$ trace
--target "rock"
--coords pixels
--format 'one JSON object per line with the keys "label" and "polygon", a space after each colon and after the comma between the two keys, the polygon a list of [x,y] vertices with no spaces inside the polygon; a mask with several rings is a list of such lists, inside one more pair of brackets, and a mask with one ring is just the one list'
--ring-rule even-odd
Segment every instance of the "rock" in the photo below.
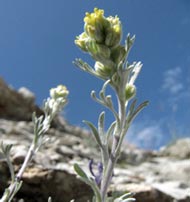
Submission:
{"label": "rock", "polygon": [[[34,99],[33,97],[31,100],[31,93],[27,92],[28,95],[26,97],[26,88],[25,90],[25,94],[21,93],[18,92],[9,86],[4,82],[2,78],[0,78],[0,118],[3,118],[15,120],[31,120],[32,114],[35,111],[38,115],[42,114],[42,111],[36,106],[34,102],[33,103]],[[30,101],[29,102],[29,97],[30,97]]]}
{"label": "rock", "polygon": [[[18,197],[23,199],[29,202],[37,201],[39,202],[43,202],[47,201],[48,197],[51,196],[52,200],[53,201],[57,202],[64,201],[69,201],[68,202],[74,198],[79,202],[87,201],[92,195],[92,192],[90,188],[85,184],[81,181],[74,176],[76,175],[71,174],[66,171],[62,170],[48,169],[33,167],[29,167],[31,168],[27,169],[23,176],[23,181],[25,182],[22,187],[19,193]],[[82,189],[80,188],[83,187]]]}
{"label": "rock", "polygon": [[[181,159],[185,159],[190,158],[190,138],[182,138],[184,139],[180,139],[176,141],[170,145],[167,146],[162,148],[161,151],[161,155],[163,155],[177,158]],[[180,147],[180,151],[179,153],[179,149]]]}
{"label": "rock", "polygon": [[[97,148],[91,134],[87,130],[71,125],[62,117],[57,116],[46,136],[49,140],[38,152],[33,159],[23,176],[23,186],[14,199],[15,202],[47,202],[48,197],[52,196],[53,202],[69,202],[72,198],[77,202],[84,202],[91,200],[92,192],[90,188],[76,177],[73,167],[74,163],[78,163],[83,168],[88,171],[88,165],[90,158],[97,162],[100,160],[100,152]],[[127,143],[123,147],[122,153],[115,169],[110,188],[109,194],[113,196],[122,194],[128,192],[134,192],[137,202],[190,202],[190,160],[189,156],[190,138],[181,139],[157,152],[141,150]],[[43,112],[34,104],[34,95],[25,89],[18,92],[9,87],[0,78],[0,139],[6,144],[13,144],[11,157],[16,173],[24,160],[27,151],[31,143],[33,136],[33,124],[30,119],[32,112],[36,110],[39,114]],[[3,156],[0,152],[0,195],[8,185],[10,181],[10,175],[8,167]]]}
{"label": "rock", "polygon": [[162,195],[162,198],[166,198],[163,200],[167,201],[171,200],[169,201],[176,200],[174,201],[179,202],[190,201],[190,187],[181,183],[178,181],[169,181],[171,182],[157,183],[156,183],[152,185],[155,189],[159,191],[160,195]]}
{"label": "rock", "polygon": [[32,92],[28,89],[24,87],[21,87],[20,89],[19,87],[18,94],[19,92],[28,103],[29,104],[34,104],[35,102],[35,96],[33,92]]}
{"label": "rock", "polygon": [[131,183],[130,184],[114,186],[115,187],[111,187],[112,192],[117,195],[120,194],[120,195],[125,193],[128,192],[134,193],[134,196],[137,202],[157,202],[158,196],[158,192],[153,188],[149,185],[145,184],[141,184]]}

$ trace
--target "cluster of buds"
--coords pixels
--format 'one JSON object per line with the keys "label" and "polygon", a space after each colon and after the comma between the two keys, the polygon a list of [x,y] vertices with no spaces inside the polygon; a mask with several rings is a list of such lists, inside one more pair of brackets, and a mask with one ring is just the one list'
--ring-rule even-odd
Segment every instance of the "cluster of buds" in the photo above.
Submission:
{"label": "cluster of buds", "polygon": [[120,20],[117,16],[113,17],[104,17],[104,11],[100,9],[95,8],[93,13],[86,13],[84,20],[85,24],[84,25],[84,31],[81,35],[77,36],[75,41],[76,45],[84,51],[89,53],[93,58],[96,61],[95,66],[95,70],[97,74],[102,78],[107,79],[111,77],[115,72],[117,68],[118,63],[125,58],[126,52],[124,47],[120,45],[122,34],[122,28]]}
{"label": "cluster of buds", "polygon": [[[112,16],[106,17],[104,15],[104,10],[99,9],[95,7],[94,12],[90,13],[86,13],[86,15],[84,18],[84,32],[76,37],[75,44],[82,50],[90,54],[95,61],[94,67],[89,72],[100,78],[104,80],[110,80],[113,87],[118,89],[119,94],[124,98],[126,102],[132,98],[133,98],[136,93],[136,88],[133,83],[129,85],[130,77],[134,73],[135,66],[128,68],[124,68],[127,56],[132,45],[134,41],[134,37],[130,38],[130,36],[128,35],[125,46],[121,45],[122,31],[122,26],[120,21],[117,16],[113,17]],[[90,69],[84,69],[88,71]],[[139,65],[139,63],[136,64]]]}
{"label": "cluster of buds", "polygon": [[47,112],[51,114],[53,115],[51,116],[53,116],[59,112],[67,102],[67,97],[69,93],[69,92],[66,87],[67,86],[59,85],[55,88],[51,88],[50,91],[50,98],[48,98],[45,104],[45,112]]}

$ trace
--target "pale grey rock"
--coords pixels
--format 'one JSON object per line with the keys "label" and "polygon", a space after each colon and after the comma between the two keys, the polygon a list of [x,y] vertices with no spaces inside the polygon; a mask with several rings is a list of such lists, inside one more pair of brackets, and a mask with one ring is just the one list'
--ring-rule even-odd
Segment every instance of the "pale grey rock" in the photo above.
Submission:
{"label": "pale grey rock", "polygon": [[[100,160],[100,153],[91,134],[82,128],[70,125],[61,117],[56,117],[51,128],[46,135],[49,140],[40,150],[34,158],[24,174],[23,179],[23,187],[17,195],[14,200],[16,202],[20,201],[25,202],[47,202],[47,197],[52,196],[53,202],[68,202],[75,197],[75,202],[85,202],[92,197],[91,189],[77,178],[73,169],[74,162],[80,164],[82,168],[88,171],[88,165],[90,158],[97,162]],[[190,162],[189,153],[190,139],[186,138],[178,141],[174,144],[168,146],[157,152],[147,151],[143,151],[128,144],[124,145],[123,149],[112,179],[112,183],[110,189],[110,194],[121,194],[128,191],[134,192],[137,202],[190,202],[189,194],[190,192]],[[24,96],[8,86],[0,79],[0,140],[8,144],[13,144],[13,148],[11,156],[16,172],[17,172],[31,143],[33,136],[33,124],[30,119],[33,110],[38,109],[35,105],[29,103]],[[10,174],[4,158],[0,153],[0,195],[8,185],[10,178]],[[43,112],[39,109],[39,114]]]}
{"label": "pale grey rock", "polygon": [[35,97],[34,93],[30,91],[30,90],[25,87],[22,87],[18,89],[18,93],[20,93],[29,104],[33,104],[35,101]]}
{"label": "pale grey rock", "polygon": [[179,181],[168,181],[170,182],[158,183],[152,184],[152,188],[153,187],[164,195],[172,200],[175,200],[177,202],[190,201],[190,186],[189,189],[186,185],[185,189],[183,185],[182,187],[181,184]]}
{"label": "pale grey rock", "polygon": [[[176,141],[170,145],[167,146],[162,148],[161,153],[159,154],[164,155],[177,158],[182,159],[190,158],[190,138],[182,138],[184,139],[180,139]],[[180,147],[180,151],[179,149]]]}

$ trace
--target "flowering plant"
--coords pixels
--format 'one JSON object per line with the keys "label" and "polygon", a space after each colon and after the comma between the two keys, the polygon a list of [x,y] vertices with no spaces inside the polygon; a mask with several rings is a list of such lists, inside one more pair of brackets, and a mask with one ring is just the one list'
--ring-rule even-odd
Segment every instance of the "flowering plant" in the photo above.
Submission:
{"label": "flowering plant", "polygon": [[[90,121],[84,121],[89,127],[97,143],[101,152],[101,162],[95,163],[92,159],[89,163],[89,167],[90,175],[85,172],[78,164],[73,165],[76,172],[84,182],[91,186],[91,187],[94,192],[93,202],[105,202],[109,201],[107,193],[113,174],[114,167],[117,162],[121,151],[121,147],[128,129],[134,119],[137,115],[148,103],[147,100],[136,107],[137,100],[133,99],[136,94],[136,87],[134,83],[141,69],[142,65],[140,62],[128,63],[127,58],[135,39],[128,34],[125,45],[121,45],[122,33],[122,26],[118,17],[105,17],[103,10],[95,8],[93,13],[86,13],[84,20],[84,32],[76,38],[75,43],[80,49],[91,55],[95,62],[94,67],[92,67],[80,59],[76,59],[74,63],[81,69],[105,81],[97,97],[95,90],[91,92],[91,96],[95,101],[109,109],[113,114],[115,121],[111,124],[106,132],[104,125],[105,121],[105,112],[100,113],[98,121],[98,127],[94,126]],[[23,184],[21,179],[24,171],[35,154],[46,141],[45,134],[50,127],[51,122],[59,111],[66,105],[69,92],[65,86],[60,85],[50,90],[50,96],[44,103],[44,116],[37,117],[35,113],[33,114],[34,134],[34,138],[23,163],[17,174],[15,174],[10,158],[10,153],[12,145],[1,144],[1,149],[7,161],[11,175],[11,182],[9,186],[4,192],[0,202],[10,202]],[[130,192],[117,198],[111,199],[114,202],[130,202],[135,200]],[[111,95],[107,95],[106,92],[108,85],[113,89],[116,95],[118,105],[115,109]],[[98,172],[94,172],[94,167],[97,167]],[[109,149],[109,142],[113,143]],[[52,201],[49,197],[48,202]],[[129,101],[131,102],[129,106]]]}
{"label": "flowering plant", "polygon": [[[108,201],[107,191],[112,178],[114,167],[117,161],[121,151],[121,146],[128,129],[136,115],[148,104],[148,100],[136,107],[137,100],[135,98],[128,107],[129,102],[136,94],[136,87],[134,83],[140,71],[142,66],[141,62],[134,62],[131,64],[128,63],[127,58],[130,50],[135,40],[135,36],[132,37],[128,34],[125,45],[121,45],[122,31],[122,26],[118,17],[105,17],[102,9],[95,8],[93,13],[86,13],[84,20],[84,32],[76,37],[75,44],[83,51],[91,55],[91,56],[95,61],[94,68],[80,59],[76,59],[74,63],[81,69],[105,81],[102,88],[99,93],[99,97],[97,97],[95,91],[91,91],[91,96],[95,101],[109,109],[113,114],[115,121],[111,124],[106,132],[104,127],[105,117],[105,112],[102,112],[99,116],[98,123],[98,127],[95,127],[91,122],[85,121],[91,130],[94,137],[101,151],[101,162],[98,166],[98,174],[94,174],[92,166],[93,162],[90,162],[89,167],[91,175],[90,176],[77,164],[74,165],[75,170],[82,180],[91,186],[95,195],[93,199],[94,202],[104,202]],[[106,95],[106,89],[109,84],[114,91],[117,98],[118,107],[115,110],[111,95]],[[131,194],[124,194],[124,195],[114,200],[114,202],[125,202],[134,201],[135,199],[131,198]],[[112,141],[111,149],[108,148],[110,140]]]}
{"label": "flowering plant", "polygon": [[[57,114],[57,113],[61,111],[66,104],[67,102],[67,97],[69,93],[69,92],[65,86],[60,85],[55,88],[50,89],[50,96],[44,103],[44,115],[37,117],[35,113],[33,113],[33,117],[34,131],[34,135],[32,143],[30,147],[23,163],[17,174],[14,173],[14,169],[12,163],[10,159],[10,154],[12,146],[12,145],[4,145],[2,141],[1,145],[1,149],[7,161],[8,166],[11,174],[11,182],[8,188],[6,188],[2,197],[0,200],[0,202],[10,202],[22,186],[22,181],[21,179],[23,174],[33,157],[40,148],[47,140],[45,134],[50,127],[50,125],[52,121]],[[50,199],[47,201],[51,201]]]}

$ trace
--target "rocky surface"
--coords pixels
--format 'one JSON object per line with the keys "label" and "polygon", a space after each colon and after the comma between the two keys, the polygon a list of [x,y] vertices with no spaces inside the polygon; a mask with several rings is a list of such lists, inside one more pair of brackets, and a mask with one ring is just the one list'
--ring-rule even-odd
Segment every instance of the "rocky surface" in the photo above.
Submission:
{"label": "rocky surface", "polygon": [[[47,134],[49,141],[40,150],[30,164],[23,176],[23,186],[13,201],[42,202],[46,202],[48,197],[52,196],[53,202],[69,202],[72,198],[77,202],[85,202],[93,196],[90,188],[78,179],[73,170],[73,164],[77,162],[87,170],[89,159],[99,160],[99,153],[89,132],[78,127],[69,125],[62,117],[59,117]],[[129,191],[134,192],[137,202],[190,202],[190,139],[187,138],[179,140],[157,152],[140,150],[130,145],[126,144],[114,173],[112,184],[110,188],[110,195],[117,195],[121,193]],[[42,112],[34,103],[35,98],[33,94],[24,87],[18,92],[8,86],[0,79],[0,139],[6,143],[10,143],[14,145],[12,152],[12,160],[16,171],[18,170],[23,161],[33,137],[33,125],[30,118],[33,111],[37,111],[40,115]],[[9,171],[5,160],[0,153],[0,194],[8,184],[10,179]]]}

